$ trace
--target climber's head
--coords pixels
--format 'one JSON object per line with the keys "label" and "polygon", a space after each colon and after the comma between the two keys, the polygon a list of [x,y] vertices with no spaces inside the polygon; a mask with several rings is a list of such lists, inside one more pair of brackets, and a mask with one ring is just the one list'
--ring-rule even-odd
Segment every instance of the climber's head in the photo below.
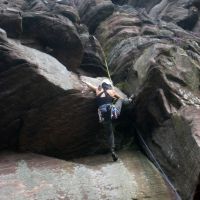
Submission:
{"label": "climber's head", "polygon": [[112,82],[108,79],[104,79],[101,84],[102,88],[105,89],[112,89]]}

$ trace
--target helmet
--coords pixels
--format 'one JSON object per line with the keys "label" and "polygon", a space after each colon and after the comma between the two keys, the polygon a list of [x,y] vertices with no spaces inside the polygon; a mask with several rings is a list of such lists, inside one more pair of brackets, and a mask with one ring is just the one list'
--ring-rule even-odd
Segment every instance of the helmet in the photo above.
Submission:
{"label": "helmet", "polygon": [[109,79],[105,79],[103,80],[101,85],[103,89],[107,90],[108,89],[112,89],[112,83]]}
{"label": "helmet", "polygon": [[102,85],[104,83],[108,85],[111,85],[112,87],[112,83],[109,79],[105,79],[102,81]]}

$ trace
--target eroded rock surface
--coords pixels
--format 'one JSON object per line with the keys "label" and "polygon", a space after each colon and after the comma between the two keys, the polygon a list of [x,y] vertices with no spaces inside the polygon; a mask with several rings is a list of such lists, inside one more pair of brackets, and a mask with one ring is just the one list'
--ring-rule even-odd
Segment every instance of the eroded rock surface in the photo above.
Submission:
{"label": "eroded rock surface", "polygon": [[200,31],[199,30],[199,14],[200,4],[198,0],[150,0],[152,1],[146,0],[120,0],[122,1],[113,0],[113,3],[121,5],[128,5],[133,7],[137,9],[138,10],[145,10],[149,14],[152,19],[158,20],[162,20],[175,23],[187,30],[192,30],[196,32]]}
{"label": "eroded rock surface", "polygon": [[171,194],[159,173],[151,163],[139,152],[130,152],[126,151],[120,153],[120,161],[116,163],[112,163],[110,155],[104,155],[79,159],[70,162],[33,154],[28,154],[0,153],[0,196],[1,200],[14,199],[22,199],[26,200],[31,199],[36,199],[45,200],[50,198],[53,199],[68,199],[72,200],[83,199],[97,199],[101,200],[108,199],[124,200],[131,199],[139,199],[166,200],[173,199],[173,194]]}
{"label": "eroded rock surface", "polygon": [[[96,35],[105,50],[113,80],[125,91],[130,94],[134,93],[138,94],[136,102],[134,119],[143,136],[163,168],[171,178],[183,199],[190,199],[195,192],[197,186],[199,181],[200,167],[199,156],[200,146],[199,129],[197,125],[200,102],[199,88],[200,82],[199,37],[190,34],[174,24],[162,22],[157,23],[147,16],[145,12],[141,12],[125,7],[120,7],[106,20],[97,28]],[[191,155],[189,159],[181,161],[181,158],[185,158]],[[189,173],[192,169],[193,173]]]}
{"label": "eroded rock surface", "polygon": [[22,18],[21,13],[18,9],[10,8],[0,9],[0,22],[1,28],[5,29],[6,30],[9,37],[19,37],[21,35],[22,31]]}
{"label": "eroded rock surface", "polygon": [[[74,70],[80,65],[82,58],[83,51],[82,44],[76,29],[73,23],[67,18],[60,16],[55,16],[43,14],[27,13],[23,15],[23,36],[28,39],[35,39],[39,41],[39,42],[47,52],[54,56],[67,66],[68,66],[68,69]],[[48,51],[49,48],[49,53]]]}
{"label": "eroded rock surface", "polygon": [[79,68],[80,74],[84,74],[90,76],[94,76],[94,77],[98,76],[102,76],[102,75],[106,76],[105,65],[105,56],[103,52],[102,48],[99,42],[94,35],[90,35],[88,32],[86,27],[84,26],[82,27],[81,28],[81,33],[80,31],[81,36],[81,38],[80,36],[82,42],[84,51],[83,58],[81,64]]}
{"label": "eroded rock surface", "polygon": [[[5,39],[5,34],[1,44],[1,79],[0,83],[1,93],[1,115],[4,116],[1,120],[1,149],[7,147],[16,147],[17,142],[21,149],[53,154],[66,150],[65,155],[68,151],[72,152],[84,147],[84,143],[93,143],[95,139],[95,132],[97,123],[93,123],[94,126],[87,128],[87,123],[83,121],[95,121],[95,106],[93,97],[86,96],[81,93],[82,87],[81,83],[76,75],[69,71],[60,63],[54,58],[46,54],[22,45],[13,41]],[[91,138],[88,142],[78,137],[77,133],[84,134],[86,130],[89,135],[84,138]],[[77,126],[82,121],[83,126]],[[89,110],[90,114],[85,115]],[[74,142],[69,139],[69,136]]]}
{"label": "eroded rock surface", "polygon": [[109,16],[113,13],[114,7],[114,6],[110,0],[101,0],[103,1],[93,0],[90,1],[86,0],[76,0],[77,9],[78,9],[80,17],[81,17],[81,22],[87,25],[90,33],[94,33],[94,32],[99,24],[103,21]]}
{"label": "eroded rock surface", "polygon": [[[94,100],[94,95],[80,79],[78,75],[97,76],[105,76],[105,58],[108,64],[114,83],[127,94],[136,93],[135,107],[132,111],[132,121],[140,131],[161,165],[181,196],[183,200],[187,200],[194,197],[198,200],[198,194],[200,171],[200,135],[199,119],[200,97],[199,89],[200,85],[200,39],[198,35],[199,27],[199,1],[179,0],[175,1],[165,0],[136,0],[114,1],[106,0],[102,1],[94,0],[45,0],[8,1],[0,1],[0,70],[0,114],[5,117],[0,119],[0,143],[1,149],[18,147],[22,149],[57,156],[71,157],[98,152],[99,138],[95,137],[100,133]],[[195,31],[195,34],[186,30]]]}

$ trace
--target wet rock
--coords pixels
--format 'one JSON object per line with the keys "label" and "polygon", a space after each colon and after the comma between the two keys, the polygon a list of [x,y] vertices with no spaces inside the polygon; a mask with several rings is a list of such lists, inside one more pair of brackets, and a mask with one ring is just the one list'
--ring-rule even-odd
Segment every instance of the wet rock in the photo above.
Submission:
{"label": "wet rock", "polygon": [[110,0],[106,0],[102,1],[94,0],[90,1],[86,0],[77,0],[76,3],[77,9],[78,9],[81,20],[81,22],[87,25],[91,34],[94,33],[98,25],[114,12],[114,6]]}
{"label": "wet rock", "polygon": [[45,48],[47,47],[51,49],[51,54],[57,58],[61,62],[68,67],[68,69],[76,70],[76,68],[80,65],[82,58],[83,53],[83,49],[82,44],[76,29],[72,22],[69,19],[62,17],[44,14],[27,13],[23,15],[23,34],[28,38],[33,38],[39,40],[40,44],[42,44]]}

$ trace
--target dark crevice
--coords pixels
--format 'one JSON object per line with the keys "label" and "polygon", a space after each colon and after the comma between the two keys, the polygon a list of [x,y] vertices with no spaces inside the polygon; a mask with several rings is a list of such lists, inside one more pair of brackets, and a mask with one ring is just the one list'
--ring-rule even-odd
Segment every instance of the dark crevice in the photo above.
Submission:
{"label": "dark crevice", "polygon": [[200,2],[196,1],[191,3],[190,3],[186,6],[187,10],[188,8],[189,16],[184,19],[180,20],[177,24],[178,25],[184,29],[187,30],[192,31],[198,21],[199,17]]}
{"label": "dark crevice", "polygon": [[13,61],[9,61],[9,60],[6,56],[5,59],[3,58],[0,63],[0,68],[1,66],[0,71],[0,72],[2,75],[4,71],[5,72],[11,69],[12,68],[20,66],[25,66],[27,65],[27,61],[24,59],[17,59]]}
{"label": "dark crevice", "polygon": [[128,3],[128,0],[112,0],[112,3],[118,5],[123,5]]}
{"label": "dark crevice", "polygon": [[111,5],[106,7],[102,9],[101,9],[95,14],[91,20],[88,25],[89,27],[89,32],[92,36],[94,34],[97,28],[100,24],[103,21],[111,15],[112,15],[113,11],[114,11],[114,7]]}
{"label": "dark crevice", "polygon": [[188,86],[187,85],[184,81],[180,79],[175,76],[174,76],[171,74],[166,74],[167,79],[169,79],[169,80],[177,83],[184,87]]}
{"label": "dark crevice", "polygon": [[199,9],[200,9],[200,1],[198,0],[194,0],[190,2],[184,7],[188,9],[193,6]]}
{"label": "dark crevice", "polygon": [[197,13],[196,13],[192,15],[187,18],[182,20],[177,23],[177,25],[181,27],[186,30],[191,31],[192,31],[198,21],[198,17],[199,18]]}
{"label": "dark crevice", "polygon": [[200,176],[199,174],[199,179],[198,183],[194,196],[193,200],[199,200],[200,198]]}

